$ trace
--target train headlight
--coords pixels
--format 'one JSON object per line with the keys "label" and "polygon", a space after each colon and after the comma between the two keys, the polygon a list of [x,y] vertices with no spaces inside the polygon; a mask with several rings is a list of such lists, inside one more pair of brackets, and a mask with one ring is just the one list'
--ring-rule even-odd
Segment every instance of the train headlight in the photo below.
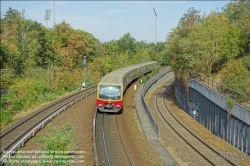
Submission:
{"label": "train headlight", "polygon": [[98,104],[98,107],[102,107],[102,104]]}
{"label": "train headlight", "polygon": [[121,108],[121,106],[120,105],[116,105],[117,108]]}

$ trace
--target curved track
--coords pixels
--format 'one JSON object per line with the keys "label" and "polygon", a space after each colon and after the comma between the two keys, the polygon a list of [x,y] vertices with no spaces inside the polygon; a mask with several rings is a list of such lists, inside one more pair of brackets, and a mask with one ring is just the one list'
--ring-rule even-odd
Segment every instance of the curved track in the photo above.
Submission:
{"label": "curved track", "polygon": [[[220,157],[220,153],[216,151],[209,146],[202,140],[199,138],[194,134],[178,120],[178,119],[171,111],[168,106],[166,102],[167,95],[170,88],[173,84],[174,82],[171,78],[166,84],[166,85],[161,88],[158,92],[156,98],[156,104],[157,110],[161,117],[167,125],[169,129],[168,134],[173,133],[174,133],[175,137],[175,139],[179,139],[178,145],[176,146],[180,146],[179,152],[180,150],[183,156],[188,156],[189,154],[193,154],[189,158],[193,158],[191,160],[194,161],[196,162],[191,164],[194,165],[211,165],[224,166],[235,165],[234,163],[227,159],[223,159]],[[190,161],[189,159],[185,161]]]}
{"label": "curved track", "polygon": [[112,114],[101,114],[97,113],[94,122],[95,127],[94,134],[94,143],[95,155],[96,165],[106,166],[121,165],[123,166],[128,165],[133,165],[132,161],[130,158],[125,145],[120,131],[119,124],[117,117],[120,115]]}
{"label": "curved track", "polygon": [[[42,109],[38,111],[29,117],[13,127],[7,131],[6,130],[3,134],[2,132],[0,137],[1,147],[1,163],[4,158],[3,156],[9,151],[13,149],[13,145],[14,147],[23,139],[21,138],[27,137],[27,134],[31,132],[36,126],[41,125],[39,129],[43,127],[44,127],[45,123],[49,122],[54,116],[53,116],[56,111],[58,111],[58,112],[55,116],[60,114],[59,113],[85,97],[95,92],[96,92],[96,87],[92,87],[85,90],[81,91],[78,92],[53,103],[45,108]],[[28,136],[30,137],[35,135],[35,133],[39,130],[32,132],[32,134]],[[15,150],[20,146],[23,146],[25,142],[27,139],[20,144]],[[49,117],[48,121],[45,120]]]}

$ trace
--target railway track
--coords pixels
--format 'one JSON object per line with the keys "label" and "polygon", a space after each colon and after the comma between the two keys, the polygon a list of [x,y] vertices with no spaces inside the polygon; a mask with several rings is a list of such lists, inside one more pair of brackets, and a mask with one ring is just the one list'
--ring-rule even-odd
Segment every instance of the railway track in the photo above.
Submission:
{"label": "railway track", "polygon": [[119,126],[118,117],[116,117],[120,115],[112,114],[104,114],[97,113],[95,118],[94,121],[94,132],[93,136],[94,142],[94,146],[96,165],[99,166],[104,166],[123,165],[121,166],[129,165],[133,165],[132,161],[130,158],[122,137]]}
{"label": "railway track", "polygon": [[16,125],[10,129],[1,133],[0,137],[1,147],[0,149],[1,155],[0,163],[2,164],[5,158],[7,158],[11,155],[15,154],[15,152],[19,147],[23,146],[26,141],[31,137],[35,135],[35,133],[45,126],[45,125],[55,117],[72,105],[82,99],[95,92],[96,92],[96,87],[91,87],[85,90],[81,91],[80,91],[64,98],[58,101],[54,102],[45,108],[39,110],[35,113]]}
{"label": "railway track", "polygon": [[165,122],[164,126],[168,129],[168,131],[164,130],[163,132],[167,132],[168,137],[168,141],[169,141],[174,145],[178,147],[177,150],[178,155],[186,162],[190,163],[192,165],[204,165],[223,166],[236,165],[234,162],[227,159],[222,159],[219,152],[218,152],[212,148],[188,129],[171,111],[168,106],[166,102],[169,89],[174,83],[173,79],[170,79],[158,92],[156,98],[155,97],[156,103],[157,111],[161,119]]}

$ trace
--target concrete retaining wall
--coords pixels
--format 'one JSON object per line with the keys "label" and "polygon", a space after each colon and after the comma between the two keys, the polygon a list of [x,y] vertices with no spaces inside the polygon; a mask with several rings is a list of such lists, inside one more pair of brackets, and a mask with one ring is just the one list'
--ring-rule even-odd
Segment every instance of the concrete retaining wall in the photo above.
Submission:
{"label": "concrete retaining wall", "polygon": [[187,94],[184,87],[180,83],[177,78],[175,81],[175,95],[180,106],[191,116],[196,120],[203,125],[214,134],[222,138],[232,145],[238,148],[248,154],[250,154],[250,110],[236,103],[232,109],[232,113],[230,117],[228,115],[228,109],[226,105],[227,98],[200,83],[195,80],[190,79],[189,84],[189,101],[187,101]]}

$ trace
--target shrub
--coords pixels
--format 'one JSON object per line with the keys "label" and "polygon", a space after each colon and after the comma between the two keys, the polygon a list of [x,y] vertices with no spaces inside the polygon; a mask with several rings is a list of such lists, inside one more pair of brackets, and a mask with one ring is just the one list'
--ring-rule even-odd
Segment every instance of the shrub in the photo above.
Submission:
{"label": "shrub", "polygon": [[228,117],[228,121],[230,118],[232,113],[232,109],[235,103],[234,99],[230,97],[230,99],[229,97],[226,103],[228,110],[228,116],[227,114]]}
{"label": "shrub", "polygon": [[231,60],[226,65],[220,72],[220,73],[222,76],[222,84],[235,90],[243,94],[250,96],[250,73],[242,63],[242,61],[240,60]]}
{"label": "shrub", "polygon": [[[74,129],[72,125],[68,123],[65,123],[60,131],[56,126],[48,125],[50,132],[45,133],[45,136],[41,137],[40,137],[34,142],[42,143],[43,145],[41,150],[48,152],[50,152],[49,155],[56,156],[51,159],[54,166],[57,165],[59,166],[66,165],[64,166],[68,165],[69,158],[65,155],[69,155],[68,154],[64,152],[71,151],[73,151],[76,147],[76,143],[74,143],[72,139],[72,135],[74,131]],[[43,165],[43,160],[48,160],[42,156],[40,161],[36,165],[38,166]],[[57,152],[62,152],[59,156]]]}
{"label": "shrub", "polygon": [[144,75],[140,76],[138,79],[138,81],[142,84],[144,84],[148,79],[152,77],[158,73],[158,69],[153,70],[151,73]]}
{"label": "shrub", "polygon": [[241,61],[244,67],[249,71],[250,71],[250,55],[246,56],[245,55],[242,59],[241,57]]}

